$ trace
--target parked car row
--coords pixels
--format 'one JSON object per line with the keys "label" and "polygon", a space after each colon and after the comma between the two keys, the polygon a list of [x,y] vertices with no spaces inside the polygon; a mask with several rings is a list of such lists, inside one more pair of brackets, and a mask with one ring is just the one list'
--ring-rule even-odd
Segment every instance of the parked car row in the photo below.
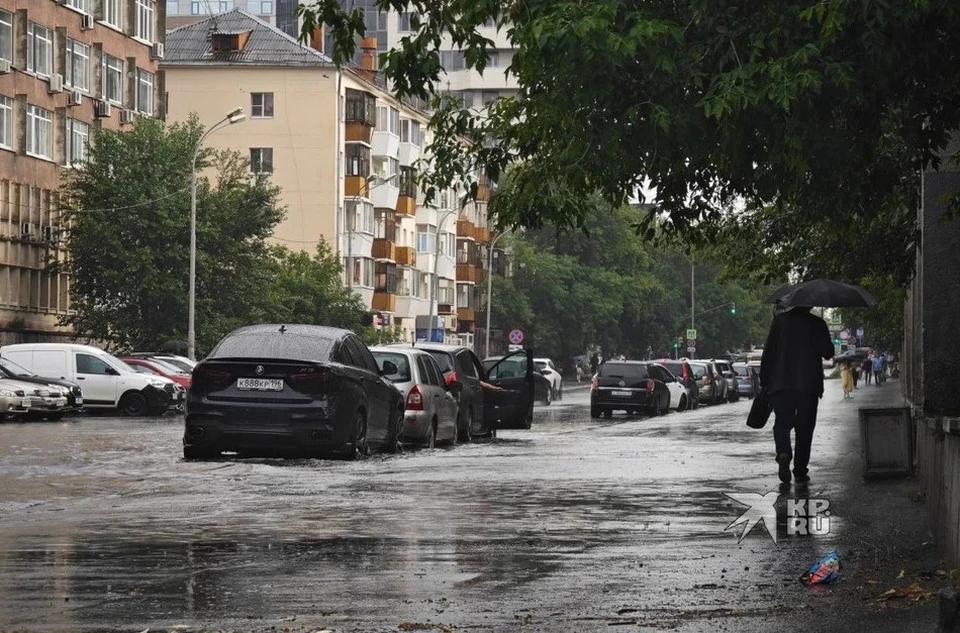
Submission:
{"label": "parked car row", "polygon": [[[742,389],[737,373],[730,361],[718,360],[661,359],[654,361],[610,360],[601,364],[591,382],[591,418],[610,417],[614,411],[624,411],[630,414],[648,413],[652,415],[664,414],[670,410],[681,411],[698,408],[702,402],[712,404],[737,401],[741,394],[752,397],[753,393]],[[752,384],[756,383],[756,377],[748,377]]]}
{"label": "parked car row", "polygon": [[98,409],[113,409],[132,416],[161,414],[169,409],[182,405],[186,398],[186,388],[162,373],[151,371],[146,375],[120,359],[94,346],[60,343],[9,344],[0,348],[0,393],[4,399],[0,403],[0,411],[6,417],[27,420],[58,420],[83,408]]}
{"label": "parked car row", "polygon": [[527,350],[483,362],[467,347],[441,344],[393,344],[368,348],[352,331],[322,326],[273,324],[243,327],[227,335],[194,369],[186,403],[183,445],[184,459],[210,459],[229,451],[243,456],[303,454],[356,459],[372,451],[395,452],[404,444],[464,443],[478,436],[494,436],[500,428],[531,428],[535,380],[533,354]]}

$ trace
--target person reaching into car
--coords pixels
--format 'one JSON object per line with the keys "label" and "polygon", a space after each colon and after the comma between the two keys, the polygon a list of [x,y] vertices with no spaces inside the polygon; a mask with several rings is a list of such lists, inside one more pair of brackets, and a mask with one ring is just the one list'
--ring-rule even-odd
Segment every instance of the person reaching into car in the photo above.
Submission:
{"label": "person reaching into car", "polygon": [[491,384],[480,379],[479,383],[482,390],[487,391],[492,391],[497,392],[504,391],[502,387]]}

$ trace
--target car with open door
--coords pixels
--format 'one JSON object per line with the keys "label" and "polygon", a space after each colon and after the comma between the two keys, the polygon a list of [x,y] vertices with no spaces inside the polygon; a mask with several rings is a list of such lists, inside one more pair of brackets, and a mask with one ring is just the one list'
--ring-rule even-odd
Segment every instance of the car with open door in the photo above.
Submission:
{"label": "car with open door", "polygon": [[503,390],[484,390],[484,417],[487,424],[495,424],[498,429],[516,428],[521,429],[531,429],[533,417],[533,405],[535,397],[535,386],[537,382],[532,350],[526,349],[516,351],[501,357],[485,359],[484,364],[486,382]]}
{"label": "car with open door", "polygon": [[687,390],[681,381],[663,365],[657,362],[650,362],[648,365],[648,373],[654,378],[664,383],[670,395],[669,409],[679,411],[685,410],[689,405]]}
{"label": "car with open door", "polygon": [[[533,379],[534,387],[534,402],[543,404],[547,406],[551,405],[556,397],[556,394],[552,386],[552,380],[542,373],[537,365],[536,359],[534,359]],[[507,365],[502,371],[506,373],[512,372],[517,373],[525,372],[525,369],[521,369],[519,363],[521,361],[516,358],[512,361],[513,365]],[[486,357],[483,361],[484,368],[488,370],[500,361],[506,357],[503,356]]]}
{"label": "car with open door", "polygon": [[214,458],[227,451],[244,455],[338,455],[353,459],[366,455],[372,447],[389,453],[399,450],[404,419],[404,398],[391,382],[385,379],[368,347],[350,330],[311,325],[272,325],[245,326],[226,335],[194,370],[186,404],[183,449],[185,459]]}

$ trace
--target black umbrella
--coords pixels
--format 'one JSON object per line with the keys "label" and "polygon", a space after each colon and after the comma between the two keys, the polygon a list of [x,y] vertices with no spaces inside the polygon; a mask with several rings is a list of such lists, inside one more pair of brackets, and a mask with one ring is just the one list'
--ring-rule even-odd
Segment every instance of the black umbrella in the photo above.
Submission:
{"label": "black umbrella", "polygon": [[779,302],[785,306],[846,307],[871,307],[876,305],[876,299],[867,291],[860,287],[828,279],[816,279],[794,285],[781,287],[766,300],[774,303]]}

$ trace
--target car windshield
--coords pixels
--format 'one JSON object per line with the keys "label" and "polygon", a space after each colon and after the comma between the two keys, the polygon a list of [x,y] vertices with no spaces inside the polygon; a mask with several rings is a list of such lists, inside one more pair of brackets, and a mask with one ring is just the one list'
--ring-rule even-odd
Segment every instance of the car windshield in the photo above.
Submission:
{"label": "car windshield", "polygon": [[526,375],[527,363],[527,359],[526,355],[516,355],[505,358],[507,359],[493,358],[485,359],[483,363],[488,372],[488,378],[494,380],[500,379],[522,377]]}
{"label": "car windshield", "polygon": [[680,376],[682,373],[682,365],[679,363],[663,363],[663,365],[669,372],[675,376]]}
{"label": "car windshield", "polygon": [[139,365],[130,366],[134,372],[142,374],[155,375],[155,373],[149,368],[145,366]]}
{"label": "car windshield", "polygon": [[31,377],[36,375],[25,368],[12,361],[4,358],[0,358],[0,367],[8,374],[16,376],[24,376]]}
{"label": "car windshield", "polygon": [[547,363],[544,361],[534,361],[536,367],[541,370],[547,369],[548,367]]}
{"label": "car windshield", "polygon": [[706,374],[706,368],[704,365],[692,364],[690,366],[694,378],[699,379],[703,378]]}
{"label": "car windshield", "polygon": [[747,376],[750,372],[747,366],[734,366],[734,370],[737,375],[743,376]]}
{"label": "car windshield", "polygon": [[163,357],[155,359],[160,360],[174,367],[179,371],[186,373],[192,373],[193,368],[195,367],[195,363],[194,363],[188,359],[184,359],[171,357]]}
{"label": "car windshield", "polygon": [[328,359],[335,340],[318,336],[307,336],[290,333],[269,332],[240,333],[229,336],[221,341],[210,354],[208,358],[258,358],[285,359],[303,361],[324,361]]}
{"label": "car windshield", "polygon": [[162,360],[157,358],[150,358],[149,361],[160,368],[168,373],[174,374],[178,374],[189,373],[179,367],[172,364],[171,362]]}
{"label": "car windshield", "polygon": [[[411,381],[411,377],[410,364],[408,359],[404,354],[383,352],[373,352],[374,357],[380,370],[386,378],[394,382],[407,382]],[[387,373],[384,370],[385,364],[389,362],[395,367],[389,368],[397,370]]]}
{"label": "car windshield", "polygon": [[601,365],[598,371],[599,377],[620,378],[647,378],[647,366],[640,364],[634,364],[609,362]]}
{"label": "car windshield", "polygon": [[445,352],[439,351],[427,350],[435,359],[440,368],[441,372],[445,374],[453,370],[451,356]]}

